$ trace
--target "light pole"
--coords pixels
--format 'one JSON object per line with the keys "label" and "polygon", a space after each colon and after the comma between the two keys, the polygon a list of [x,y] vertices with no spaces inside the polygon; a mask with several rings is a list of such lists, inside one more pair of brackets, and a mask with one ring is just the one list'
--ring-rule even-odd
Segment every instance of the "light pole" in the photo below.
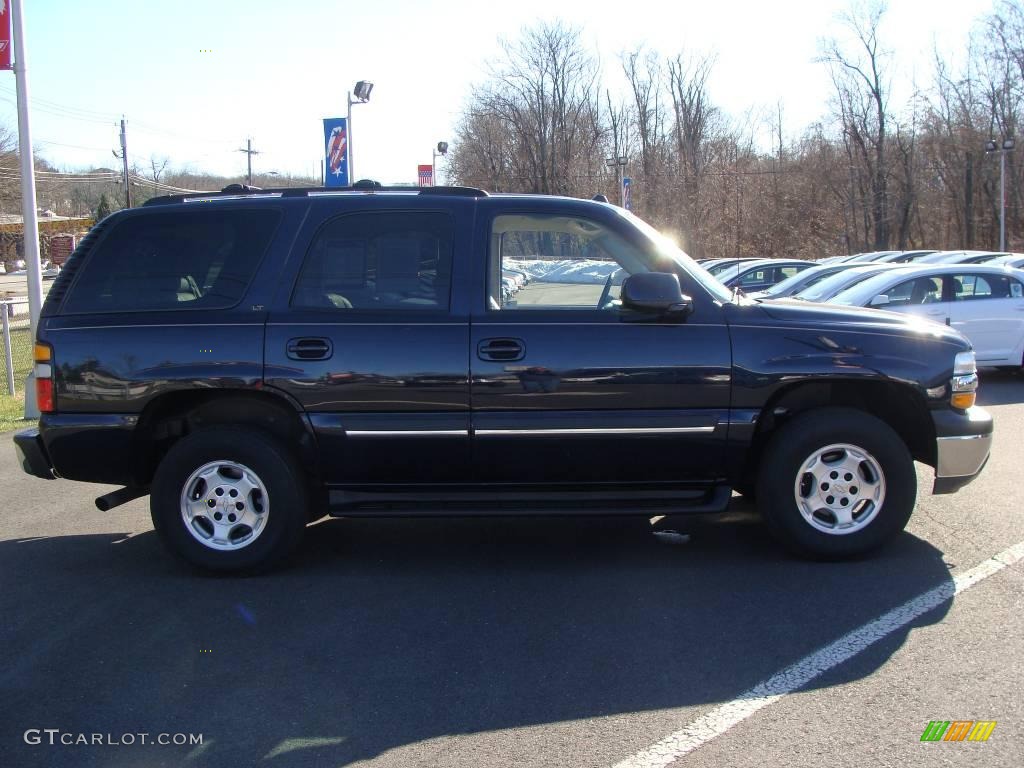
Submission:
{"label": "light pole", "polygon": [[355,100],[351,91],[347,95],[347,118],[346,123],[348,135],[347,140],[347,161],[349,181],[350,186],[356,181],[354,171],[353,154],[352,106],[367,103],[374,86],[370,81],[361,80],[356,83],[354,89]]}
{"label": "light pole", "polygon": [[436,171],[436,159],[440,156],[446,156],[448,149],[448,143],[442,141],[437,143],[436,150],[432,150],[432,183],[434,186],[438,186]]}
{"label": "light pole", "polygon": [[999,210],[1000,228],[1000,243],[999,248],[1001,251],[1005,250],[1005,210],[1006,206],[1005,187],[1005,175],[1006,153],[1012,151],[1015,145],[1015,140],[1011,135],[1003,139],[1001,148],[994,139],[989,140],[986,144],[985,148],[986,154],[998,151],[1000,154],[1000,206]]}
{"label": "light pole", "polygon": [[627,156],[616,156],[614,157],[606,158],[606,165],[609,167],[615,167],[616,179],[618,190],[619,207],[624,207],[624,194],[622,180],[621,176],[623,167],[627,164],[628,160]]}

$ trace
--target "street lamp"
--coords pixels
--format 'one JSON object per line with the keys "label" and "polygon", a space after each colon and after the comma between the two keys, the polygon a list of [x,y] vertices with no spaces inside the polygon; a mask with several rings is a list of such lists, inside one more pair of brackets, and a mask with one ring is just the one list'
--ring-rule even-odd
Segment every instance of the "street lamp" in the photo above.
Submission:
{"label": "street lamp", "polygon": [[[374,85],[371,81],[361,80],[355,84],[354,91],[347,94],[347,118],[346,123],[348,135],[347,140],[347,161],[350,186],[356,178],[354,173],[353,154],[352,105],[368,103]],[[353,92],[355,97],[353,100]]]}
{"label": "street lamp", "polygon": [[624,194],[622,180],[621,176],[623,167],[627,164],[628,160],[627,156],[614,156],[606,159],[606,165],[609,167],[615,167],[616,179],[618,190],[619,203],[620,207],[624,207]]}
{"label": "street lamp", "polygon": [[448,149],[448,143],[443,141],[437,143],[436,149],[432,151],[432,183],[434,186],[438,186],[436,172],[436,159],[440,156],[446,156]]}
{"label": "street lamp", "polygon": [[1006,206],[1005,189],[1005,175],[1006,153],[1012,151],[1015,145],[1015,140],[1011,135],[1003,139],[1001,148],[994,139],[990,139],[986,144],[985,149],[986,154],[990,154],[998,151],[1000,154],[1000,207],[999,211],[1000,221],[1000,243],[999,247],[1001,251],[1005,250],[1005,210]]}

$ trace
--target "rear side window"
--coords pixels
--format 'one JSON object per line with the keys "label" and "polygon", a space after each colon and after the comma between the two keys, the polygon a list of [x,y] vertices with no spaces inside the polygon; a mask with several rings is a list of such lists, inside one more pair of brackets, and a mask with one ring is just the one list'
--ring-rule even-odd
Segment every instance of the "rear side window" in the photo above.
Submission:
{"label": "rear side window", "polygon": [[1022,295],[1020,283],[1008,276],[996,275],[959,274],[951,276],[952,290],[954,300],[959,301],[998,298],[1018,298]]}
{"label": "rear side window", "polygon": [[312,243],[291,299],[292,307],[334,310],[403,310],[414,311],[447,310],[449,306],[454,224],[448,214],[432,212],[370,212],[341,216],[323,228]]}
{"label": "rear side window", "polygon": [[64,312],[68,314],[197,309],[222,309],[232,307],[241,300],[270,241],[280,217],[276,210],[208,210],[164,213],[131,217],[116,225],[87,257],[65,303]]}

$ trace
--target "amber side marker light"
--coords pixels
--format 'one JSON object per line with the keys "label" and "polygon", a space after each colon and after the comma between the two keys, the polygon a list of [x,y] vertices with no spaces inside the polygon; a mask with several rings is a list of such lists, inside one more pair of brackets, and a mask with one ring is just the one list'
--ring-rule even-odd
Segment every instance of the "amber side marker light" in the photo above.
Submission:
{"label": "amber side marker light", "polygon": [[52,370],[52,347],[48,344],[36,342],[33,349],[35,386],[37,407],[41,413],[52,413],[55,409],[54,400]]}

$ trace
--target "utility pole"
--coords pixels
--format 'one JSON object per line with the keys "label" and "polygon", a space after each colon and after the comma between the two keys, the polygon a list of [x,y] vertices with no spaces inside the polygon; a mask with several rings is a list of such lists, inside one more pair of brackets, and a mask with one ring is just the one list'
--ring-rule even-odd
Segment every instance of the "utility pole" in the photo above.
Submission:
{"label": "utility pole", "polygon": [[[11,14],[14,55],[13,68],[15,72],[19,143],[19,157],[23,221],[23,254],[26,264],[27,291],[29,303],[31,339],[36,340],[42,301],[42,287],[33,150],[30,131],[28,70],[22,4],[21,0],[13,0],[10,7]],[[34,370],[30,372],[26,380],[24,414],[26,418],[37,418],[39,413],[35,400]]]}
{"label": "utility pole", "polygon": [[252,186],[252,156],[260,153],[257,151],[252,149],[251,145],[252,143],[251,138],[247,138],[247,147],[244,149],[240,149],[237,151],[243,152],[247,154],[247,165],[248,167],[247,180],[248,185]]}
{"label": "utility pole", "polygon": [[969,151],[966,154],[965,185],[964,216],[965,216],[965,235],[963,247],[970,250],[973,246],[974,234],[973,207],[973,153]]}
{"label": "utility pole", "polygon": [[126,121],[123,115],[120,124],[120,135],[121,155],[123,162],[123,180],[125,192],[126,208],[132,208],[131,197],[131,186],[129,178],[129,174],[126,143]]}
{"label": "utility pole", "polygon": [[[30,132],[29,109],[29,93],[23,11],[21,0],[14,0],[11,5],[15,60],[13,67],[16,81],[22,206],[23,216],[24,257],[26,264],[27,288],[30,315],[31,337],[35,340],[42,299],[42,288],[37,213],[37,203],[34,170],[34,158]],[[26,399],[26,416],[32,416]]]}

